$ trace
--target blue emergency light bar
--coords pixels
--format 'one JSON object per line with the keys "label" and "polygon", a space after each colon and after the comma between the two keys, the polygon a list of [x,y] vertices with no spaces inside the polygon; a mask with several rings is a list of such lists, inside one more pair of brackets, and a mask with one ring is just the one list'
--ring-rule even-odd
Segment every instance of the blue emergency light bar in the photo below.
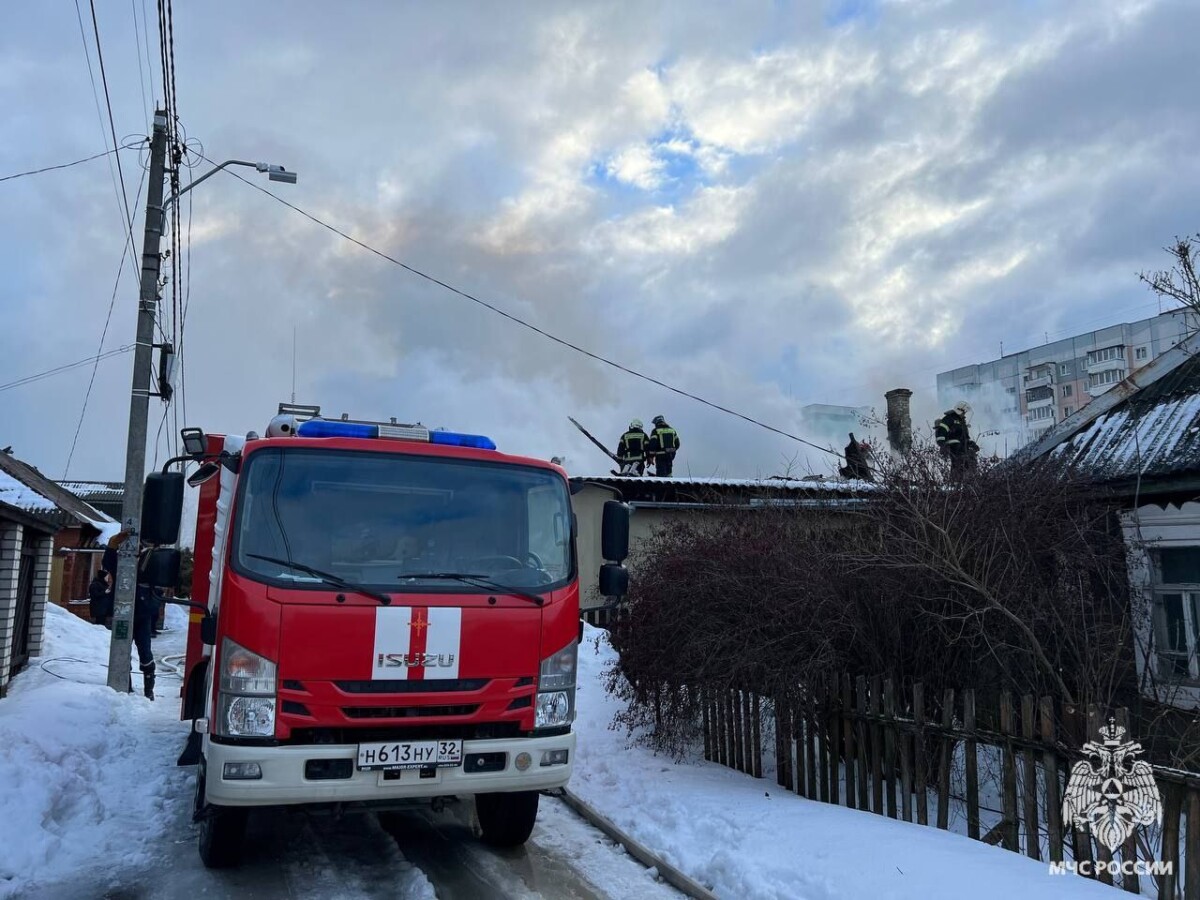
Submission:
{"label": "blue emergency light bar", "polygon": [[345,438],[413,440],[445,445],[490,450],[496,450],[496,444],[486,436],[445,431],[431,431],[421,426],[386,425],[334,420],[313,419],[300,424],[295,434],[300,437],[340,437]]}

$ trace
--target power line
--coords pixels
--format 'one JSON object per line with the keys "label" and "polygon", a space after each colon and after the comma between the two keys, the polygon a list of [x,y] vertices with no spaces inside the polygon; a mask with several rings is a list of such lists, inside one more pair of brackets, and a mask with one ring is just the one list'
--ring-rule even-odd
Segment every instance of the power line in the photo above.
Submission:
{"label": "power line", "polygon": [[[130,0],[131,9],[134,27],[134,41],[138,59],[138,75],[143,107],[146,111],[148,121],[153,112],[147,103],[145,79],[145,74],[142,63],[142,42],[138,19],[136,0]],[[151,91],[153,91],[153,83],[151,79]]]}
{"label": "power line", "polygon": [[134,349],[134,345],[130,344],[48,370],[21,378],[4,384],[0,384],[0,391],[4,391],[29,384],[94,362],[111,358],[130,351]]}
{"label": "power line", "polygon": [[[327,230],[418,277],[485,308],[496,314],[545,338],[603,364],[653,384],[671,392],[789,439],[837,457],[842,455],[831,448],[821,446],[778,428],[674,386],[595,353],[557,336],[488,302],[403,262],[339,229],[312,214],[228,169],[223,170],[245,184],[266,195]],[[205,157],[210,163],[217,164]]]}
{"label": "power line", "polygon": [[[101,130],[102,139],[107,147],[107,137],[104,126],[104,116],[101,110],[91,62],[91,55],[84,27],[79,0],[74,0],[77,14],[77,19],[90,83],[96,112]],[[124,207],[114,168],[110,159],[108,165],[113,188],[118,200],[118,209],[119,215],[124,215],[126,211]],[[125,222],[122,222],[122,230],[125,231]],[[129,239],[132,245],[132,234]]]}
{"label": "power line", "polygon": [[80,159],[71,162],[53,165],[0,177],[0,183],[19,178],[72,167],[103,157],[108,156],[119,150],[138,148],[145,141],[140,141],[133,144],[124,144],[114,150],[110,148],[102,152]]}
{"label": "power line", "polygon": [[[69,453],[64,469],[63,480],[67,479],[74,452],[82,428],[94,383],[99,361],[99,354],[102,353],[122,276],[130,247],[129,242],[123,242],[122,254],[115,280],[105,321],[97,352],[97,357],[94,363]],[[135,208],[140,200],[142,189],[145,183],[144,179],[139,182],[137,197],[135,199]]]}
{"label": "power line", "polygon": [[[89,0],[97,53],[99,62],[112,142],[114,149],[119,145],[116,135],[115,126],[105,68],[95,9],[94,0]],[[132,232],[133,226],[133,219],[130,213],[125,182],[119,154],[116,154],[117,169],[121,188],[121,195],[131,244],[133,240]]]}

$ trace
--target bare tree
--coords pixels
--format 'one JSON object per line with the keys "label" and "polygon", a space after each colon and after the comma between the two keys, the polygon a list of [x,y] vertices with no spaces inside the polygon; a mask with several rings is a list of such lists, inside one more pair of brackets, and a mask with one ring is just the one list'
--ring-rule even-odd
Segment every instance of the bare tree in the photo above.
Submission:
{"label": "bare tree", "polygon": [[[1184,237],[1176,237],[1174,243],[1163,250],[1173,258],[1174,263],[1169,269],[1139,273],[1139,279],[1161,297],[1176,301],[1196,316],[1200,323],[1200,278],[1197,271],[1200,266],[1200,234]],[[1190,325],[1194,328],[1200,325]]]}

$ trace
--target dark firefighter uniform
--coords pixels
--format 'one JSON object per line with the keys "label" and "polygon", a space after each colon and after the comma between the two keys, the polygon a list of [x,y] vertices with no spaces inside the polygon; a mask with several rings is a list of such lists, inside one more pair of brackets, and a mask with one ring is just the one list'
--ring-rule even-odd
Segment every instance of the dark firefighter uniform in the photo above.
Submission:
{"label": "dark firefighter uniform", "polygon": [[846,465],[839,469],[841,475],[846,478],[868,481],[874,481],[874,477],[867,459],[865,445],[857,441],[853,433],[849,433],[849,441],[844,450]]}
{"label": "dark firefighter uniform", "polygon": [[950,460],[952,475],[961,476],[966,470],[974,468],[978,446],[970,437],[969,429],[964,412],[957,407],[945,412],[935,425],[935,439],[940,452]]}
{"label": "dark firefighter uniform", "polygon": [[656,416],[653,421],[654,427],[649,437],[648,454],[655,467],[655,475],[662,477],[668,477],[672,475],[673,461],[681,443],[677,431],[669,426],[663,416]]}
{"label": "dark firefighter uniform", "polygon": [[643,428],[641,421],[635,419],[630,423],[630,427],[621,437],[617,448],[616,455],[619,461],[621,474],[631,474],[642,475],[644,471],[648,446],[648,437]]}

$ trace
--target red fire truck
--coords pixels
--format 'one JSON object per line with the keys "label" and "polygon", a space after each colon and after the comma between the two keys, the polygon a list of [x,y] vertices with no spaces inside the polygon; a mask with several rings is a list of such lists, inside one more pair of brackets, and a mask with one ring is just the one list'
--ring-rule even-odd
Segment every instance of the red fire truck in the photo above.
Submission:
{"label": "red fire truck", "polygon": [[[499,846],[523,844],[534,827],[539,791],[567,784],[574,760],[575,671],[580,627],[575,525],[566,473],[551,462],[501,454],[487,437],[388,423],[322,419],[314,406],[306,419],[283,406],[264,436],[205,435],[198,429],[183,430],[188,460],[202,463],[187,482],[199,490],[193,583],[181,717],[194,725],[179,764],[197,764],[195,807],[201,858],[210,868],[237,864],[250,809],[292,803],[376,807],[473,795],[483,840]],[[183,474],[169,469],[148,478],[141,541],[168,543],[178,526]],[[604,554],[625,558],[629,510],[614,501],[605,509]],[[609,563],[600,572],[601,591],[620,594],[628,580],[623,567]],[[153,582],[170,582],[171,553],[148,568]]]}

